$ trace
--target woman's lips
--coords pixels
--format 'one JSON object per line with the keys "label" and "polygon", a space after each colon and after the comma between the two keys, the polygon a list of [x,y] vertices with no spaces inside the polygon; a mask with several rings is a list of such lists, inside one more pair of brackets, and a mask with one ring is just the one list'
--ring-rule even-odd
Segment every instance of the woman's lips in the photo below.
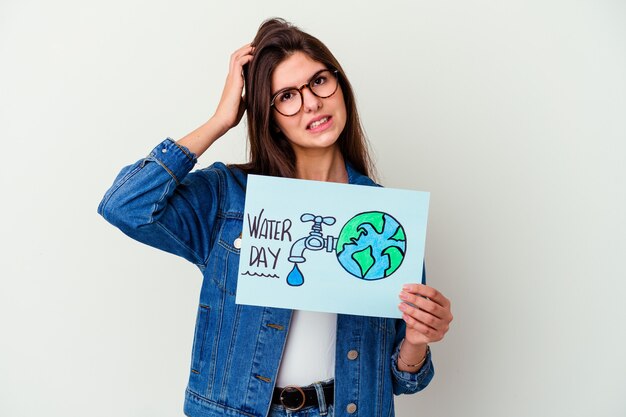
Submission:
{"label": "woman's lips", "polygon": [[332,121],[332,117],[330,116],[324,116],[322,117],[317,119],[312,122],[307,126],[307,130],[314,133],[322,131],[326,129],[331,125]]}

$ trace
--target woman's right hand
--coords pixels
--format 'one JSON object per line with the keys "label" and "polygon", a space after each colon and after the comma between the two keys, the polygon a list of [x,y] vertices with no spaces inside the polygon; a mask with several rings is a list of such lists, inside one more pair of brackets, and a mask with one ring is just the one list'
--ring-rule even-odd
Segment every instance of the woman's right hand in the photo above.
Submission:
{"label": "woman's right hand", "polygon": [[222,96],[213,116],[205,123],[192,132],[187,134],[177,142],[180,145],[184,146],[199,158],[214,142],[231,129],[239,124],[243,115],[246,110],[246,103],[243,95],[243,66],[252,61],[252,55],[254,48],[248,44],[236,50],[230,57],[230,64]]}
{"label": "woman's right hand", "polygon": [[230,58],[229,71],[219,103],[213,118],[222,128],[224,133],[237,125],[240,121],[245,111],[246,106],[245,101],[245,97],[242,96],[244,87],[243,66],[247,64],[252,60],[254,48],[249,43],[234,52]]}
{"label": "woman's right hand", "polygon": [[254,49],[249,43],[234,52],[231,56],[230,60],[229,71],[219,104],[213,116],[206,122],[202,125],[179,140],[177,143],[188,148],[196,157],[200,157],[214,142],[239,123],[245,111],[246,106],[244,97],[242,97],[244,85],[243,70],[243,66],[247,64],[252,60]]}

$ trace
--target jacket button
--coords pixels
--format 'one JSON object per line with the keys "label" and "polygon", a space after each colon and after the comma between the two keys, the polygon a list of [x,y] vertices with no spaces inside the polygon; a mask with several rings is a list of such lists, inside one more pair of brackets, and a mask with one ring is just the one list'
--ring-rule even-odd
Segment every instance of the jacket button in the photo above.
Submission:
{"label": "jacket button", "polygon": [[357,409],[357,407],[355,403],[351,403],[347,405],[346,410],[349,414],[353,414]]}
{"label": "jacket button", "polygon": [[350,350],[347,355],[347,358],[350,360],[355,360],[358,356],[358,351],[356,350]]}
{"label": "jacket button", "polygon": [[242,239],[239,237],[234,240],[233,245],[236,249],[240,249],[241,247]]}

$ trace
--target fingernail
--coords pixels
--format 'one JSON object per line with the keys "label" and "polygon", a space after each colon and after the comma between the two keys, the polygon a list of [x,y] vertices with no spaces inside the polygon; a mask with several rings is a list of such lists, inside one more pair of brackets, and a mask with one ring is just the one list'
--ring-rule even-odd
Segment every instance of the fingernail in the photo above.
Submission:
{"label": "fingernail", "polygon": [[399,297],[404,300],[406,300],[408,298],[408,294],[404,291],[400,293]]}
{"label": "fingernail", "polygon": [[406,284],[403,285],[403,290],[408,291],[410,289],[410,285]]}

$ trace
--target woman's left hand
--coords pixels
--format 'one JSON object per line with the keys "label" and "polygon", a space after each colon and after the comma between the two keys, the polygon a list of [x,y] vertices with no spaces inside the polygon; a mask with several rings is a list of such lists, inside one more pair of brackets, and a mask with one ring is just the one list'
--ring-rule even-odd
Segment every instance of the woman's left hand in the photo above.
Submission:
{"label": "woman's left hand", "polygon": [[412,345],[424,345],[442,340],[448,329],[453,318],[450,307],[450,302],[445,296],[435,289],[426,285],[418,284],[405,284],[399,298],[403,301],[398,307],[403,313],[402,317],[406,324],[406,331],[405,340]]}

